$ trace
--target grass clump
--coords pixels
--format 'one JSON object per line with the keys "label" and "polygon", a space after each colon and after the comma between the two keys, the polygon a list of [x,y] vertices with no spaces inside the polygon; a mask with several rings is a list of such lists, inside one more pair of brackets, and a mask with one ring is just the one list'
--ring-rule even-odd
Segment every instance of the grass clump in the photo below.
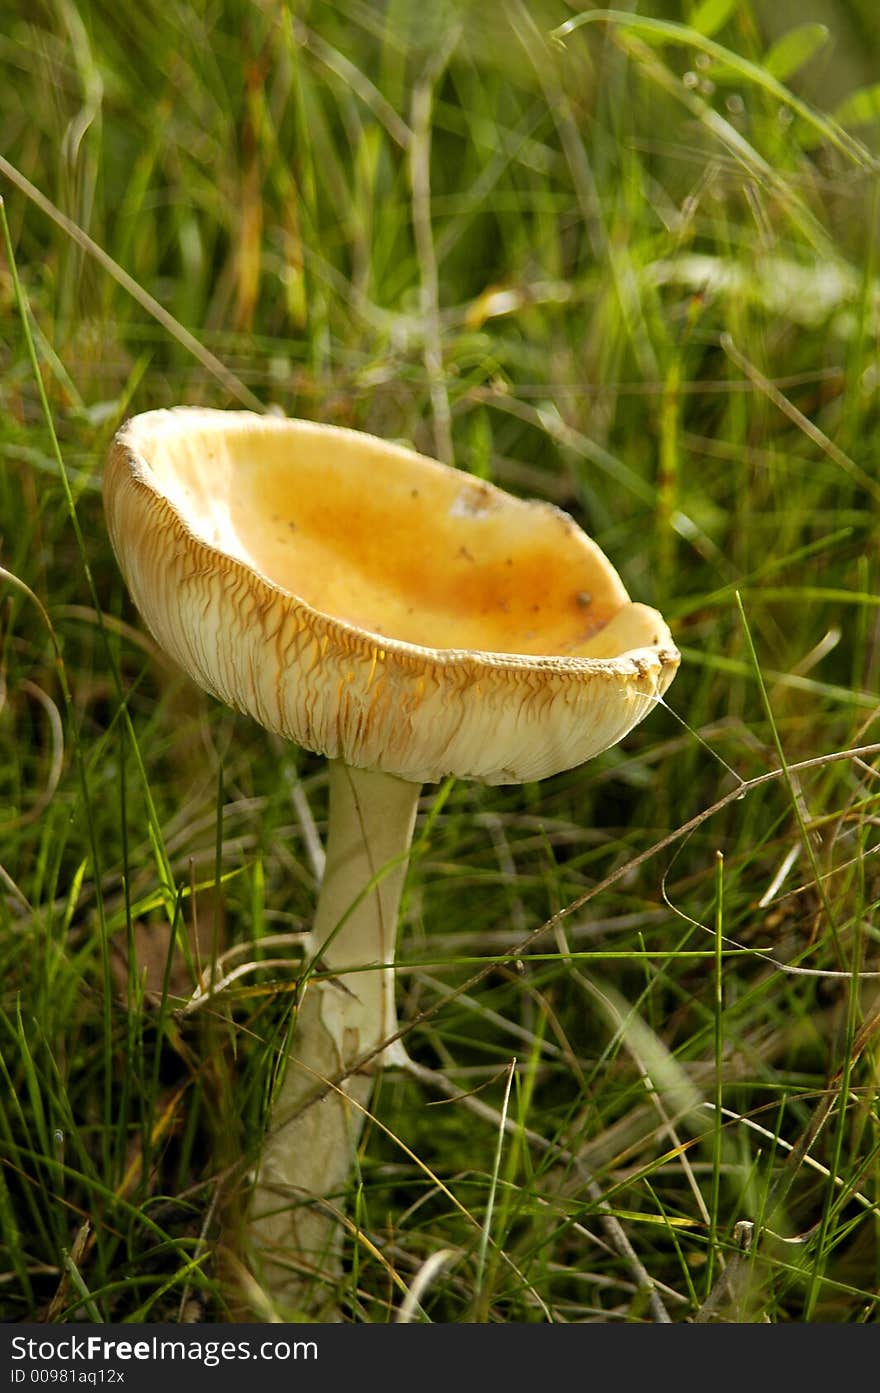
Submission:
{"label": "grass clump", "polygon": [[[827,24],[777,33],[772,6],[655,4],[649,17],[534,4],[367,4],[143,3],[134,10],[88,0],[0,12],[2,185],[11,251],[0,268],[5,323],[0,376],[0,1309],[5,1319],[226,1320],[241,1300],[236,1232],[296,981],[268,944],[309,924],[327,793],[322,766],[204,698],[162,658],[133,615],[109,548],[100,508],[100,462],[127,413],[177,402],[264,407],[373,430],[570,510],[618,566],[629,590],[668,617],[685,656],[668,702],[620,748],[537,787],[428,789],[401,934],[397,991],[417,1074],[388,1077],[361,1150],[341,1305],[348,1319],[465,1321],[874,1320],[878,1269],[877,1011],[878,365],[876,20],[872,4],[838,1]],[[238,945],[247,970],[207,1009],[186,1011],[204,965]],[[27,304],[37,375],[18,308],[15,266]]]}

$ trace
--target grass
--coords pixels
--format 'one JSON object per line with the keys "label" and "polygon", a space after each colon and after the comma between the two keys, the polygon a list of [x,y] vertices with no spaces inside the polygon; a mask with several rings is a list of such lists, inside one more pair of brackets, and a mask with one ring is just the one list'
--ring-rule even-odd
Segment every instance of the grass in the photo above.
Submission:
{"label": "grass", "polygon": [[[102,523],[99,473],[111,435],[128,413],[174,402],[273,407],[406,440],[513,490],[566,507],[603,546],[634,596],[663,610],[685,654],[667,703],[617,749],[538,786],[426,788],[401,931],[398,998],[416,1074],[385,1076],[360,1152],[340,1305],[349,1320],[873,1322],[880,1275],[878,1069],[878,476],[877,65],[880,29],[871,0],[825,5],[826,24],[779,33],[774,7],[743,0],[653,4],[639,17],[548,3],[314,3],[58,0],[26,10],[0,1],[2,184],[11,250],[0,267],[0,699],[0,1315],[3,1319],[226,1320],[238,1310],[237,1233],[296,977],[261,940],[308,925],[327,795],[322,761],[280,744],[202,695],[158,653],[129,604]],[[185,1010],[203,965],[235,947],[227,967],[252,965],[204,1010]],[[33,336],[36,376],[16,290],[16,266]]]}

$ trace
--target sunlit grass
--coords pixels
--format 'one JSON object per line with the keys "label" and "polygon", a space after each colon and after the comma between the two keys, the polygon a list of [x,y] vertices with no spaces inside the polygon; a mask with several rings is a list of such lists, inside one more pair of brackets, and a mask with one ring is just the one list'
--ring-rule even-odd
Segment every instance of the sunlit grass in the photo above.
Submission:
{"label": "sunlit grass", "polygon": [[[5,328],[0,354],[0,1311],[5,1319],[222,1320],[260,1307],[241,1270],[240,1221],[295,989],[297,946],[315,903],[327,798],[323,766],[200,695],[158,652],[130,606],[109,547],[99,502],[102,457],[127,413],[173,402],[268,406],[401,439],[575,515],[617,565],[630,591],[669,617],[685,658],[667,702],[617,750],[538,786],[425,790],[401,929],[397,995],[415,1071],[383,1077],[359,1156],[339,1303],[346,1319],[369,1321],[875,1320],[878,1283],[877,948],[878,473],[877,112],[868,92],[880,47],[873,5],[839,2],[831,35],[800,32],[780,50],[771,17],[747,2],[652,5],[651,17],[590,13],[558,42],[571,7],[337,3],[110,6],[97,1],[34,12],[0,6],[2,193],[38,368],[35,376],[9,257],[0,266]],[[222,993],[193,1007],[213,961],[228,974]]]}

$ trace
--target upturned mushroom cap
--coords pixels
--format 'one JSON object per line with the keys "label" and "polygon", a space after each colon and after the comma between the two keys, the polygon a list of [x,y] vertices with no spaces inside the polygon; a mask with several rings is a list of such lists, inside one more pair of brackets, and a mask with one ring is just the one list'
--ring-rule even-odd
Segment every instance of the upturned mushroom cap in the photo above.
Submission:
{"label": "upturned mushroom cap", "polygon": [[543,502],[527,502],[407,449],[356,431],[257,414],[182,407],[137,415],[125,424],[112,443],[103,483],[110,538],[133,599],[158,643],[207,691],[299,745],[356,766],[428,783],[450,775],[496,784],[535,780],[578,764],[617,742],[651,710],[674,676],[680,658],[660,613],[630,600],[613,566],[567,514]]}

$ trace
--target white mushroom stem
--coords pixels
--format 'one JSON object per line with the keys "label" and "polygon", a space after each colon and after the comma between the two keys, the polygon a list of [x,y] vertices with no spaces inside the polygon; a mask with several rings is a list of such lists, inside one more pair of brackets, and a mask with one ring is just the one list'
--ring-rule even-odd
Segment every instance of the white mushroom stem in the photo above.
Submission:
{"label": "white mushroom stem", "polygon": [[[328,1278],[327,1304],[335,1302],[341,1232],[337,1216],[351,1172],[376,1069],[383,1063],[404,1063],[407,1055],[398,1041],[382,1050],[381,1045],[397,1031],[393,965],[399,907],[421,786],[383,773],[358,770],[335,761],[330,764],[330,816],[325,871],[309,943],[317,973],[336,972],[339,976],[307,982],[296,1016],[289,1059],[274,1103],[253,1199],[251,1225],[259,1277],[281,1314],[304,1309],[315,1314],[316,1276]],[[346,1068],[375,1051],[375,1057],[359,1072],[346,1077]]]}

